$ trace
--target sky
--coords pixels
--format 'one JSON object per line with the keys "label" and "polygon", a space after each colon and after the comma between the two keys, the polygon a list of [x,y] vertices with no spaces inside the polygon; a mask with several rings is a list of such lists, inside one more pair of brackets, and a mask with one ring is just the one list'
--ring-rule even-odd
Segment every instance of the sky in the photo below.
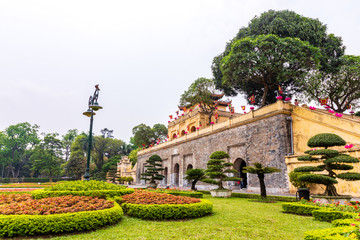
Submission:
{"label": "sky", "polygon": [[[250,1],[236,0],[131,0],[101,0],[96,1],[64,0],[0,0],[0,101],[1,105],[0,122],[0,131],[5,130],[8,126],[23,122],[40,125],[40,132],[50,133],[56,132],[63,136],[70,128],[88,132],[90,124],[89,118],[81,114],[87,110],[88,99],[94,92],[96,83],[100,85],[99,104],[103,107],[94,118],[94,133],[100,136],[100,129],[107,128],[114,131],[114,137],[129,143],[133,127],[142,123],[151,126],[157,123],[167,124],[170,115],[175,113],[181,94],[199,77],[212,78],[211,65],[213,58],[223,51],[226,43],[234,37],[240,28],[246,26],[253,17],[271,9],[276,10],[291,10],[306,17],[317,18],[328,26],[328,32],[342,37],[346,50],[346,54],[360,55],[360,2],[356,0],[333,1],[283,0],[254,0]],[[232,100],[236,110],[246,103],[240,95]]]}

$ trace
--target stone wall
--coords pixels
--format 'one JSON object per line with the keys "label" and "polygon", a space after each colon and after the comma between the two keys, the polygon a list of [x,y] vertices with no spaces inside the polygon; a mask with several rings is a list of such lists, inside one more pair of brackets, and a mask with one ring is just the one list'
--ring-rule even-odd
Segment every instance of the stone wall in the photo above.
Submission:
{"label": "stone wall", "polygon": [[[159,155],[163,160],[163,167],[166,168],[163,173],[168,177],[160,184],[173,187],[178,186],[182,187],[187,184],[183,178],[188,168],[201,168],[205,169],[211,153],[215,151],[224,151],[229,153],[230,157],[229,161],[232,163],[243,160],[247,166],[251,165],[255,162],[261,162],[265,166],[281,168],[282,172],[266,175],[265,181],[268,192],[289,192],[289,187],[287,173],[287,169],[284,158],[287,155],[291,153],[291,123],[288,119],[291,113],[284,111],[274,111],[267,114],[233,125],[227,126],[217,130],[172,144],[167,144],[163,147],[160,145],[152,150],[143,151],[138,154],[137,183],[144,184],[144,180],[140,180],[140,174],[144,172],[145,161],[153,154]],[[252,174],[247,174],[247,178],[248,190],[254,189],[259,190],[259,182],[257,176]]]}

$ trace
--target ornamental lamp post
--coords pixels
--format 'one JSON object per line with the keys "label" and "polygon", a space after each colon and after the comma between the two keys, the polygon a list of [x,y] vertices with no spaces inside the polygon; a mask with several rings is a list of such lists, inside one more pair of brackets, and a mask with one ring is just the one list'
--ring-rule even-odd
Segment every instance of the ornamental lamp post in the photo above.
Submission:
{"label": "ornamental lamp post", "polygon": [[85,181],[89,181],[90,179],[90,159],[92,140],[92,136],[93,120],[93,116],[97,114],[93,111],[97,111],[103,108],[98,104],[97,100],[99,95],[100,88],[99,90],[99,85],[95,85],[95,91],[93,95],[94,96],[90,96],[88,104],[88,110],[83,113],[84,116],[90,117],[90,123],[89,138],[89,142],[87,158],[87,162],[84,178]]}

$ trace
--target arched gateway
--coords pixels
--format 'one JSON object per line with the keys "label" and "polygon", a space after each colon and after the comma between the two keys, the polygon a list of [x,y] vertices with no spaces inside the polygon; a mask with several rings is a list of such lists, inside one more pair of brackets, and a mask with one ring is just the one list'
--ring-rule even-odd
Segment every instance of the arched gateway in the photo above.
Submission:
{"label": "arched gateway", "polygon": [[[243,171],[245,170],[244,167],[246,167],[246,163],[243,159],[239,158],[237,158],[234,163],[234,169],[235,169],[239,172],[237,176],[240,176],[238,177],[242,178],[242,182],[240,186],[242,188],[247,188],[248,183],[247,180],[247,173]],[[238,185],[237,183],[236,185]]]}

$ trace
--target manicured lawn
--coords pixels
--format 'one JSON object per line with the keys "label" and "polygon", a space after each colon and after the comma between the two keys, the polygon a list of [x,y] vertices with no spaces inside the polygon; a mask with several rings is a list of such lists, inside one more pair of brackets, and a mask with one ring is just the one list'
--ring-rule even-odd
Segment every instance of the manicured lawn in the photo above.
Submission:
{"label": "manicured lawn", "polygon": [[247,239],[288,240],[303,239],[303,233],[308,230],[332,227],[330,223],[314,221],[312,217],[305,217],[281,213],[281,203],[267,203],[253,202],[249,199],[236,198],[224,199],[218,199],[212,198],[208,195],[204,195],[205,198],[211,200],[214,205],[214,210],[212,215],[201,218],[184,221],[147,221],[125,216],[121,222],[115,225],[95,231],[91,232],[67,235],[47,239],[102,239],[106,240],[117,239]]}

